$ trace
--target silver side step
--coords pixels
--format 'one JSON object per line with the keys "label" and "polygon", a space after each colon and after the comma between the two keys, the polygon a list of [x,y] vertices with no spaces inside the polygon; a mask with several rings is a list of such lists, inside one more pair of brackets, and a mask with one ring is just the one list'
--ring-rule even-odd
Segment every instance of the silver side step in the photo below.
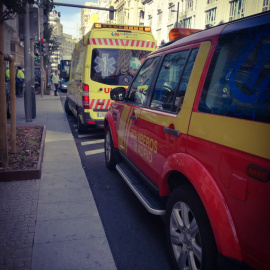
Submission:
{"label": "silver side step", "polygon": [[116,165],[116,169],[131,189],[136,196],[144,206],[149,212],[155,215],[165,215],[166,210],[164,206],[162,206],[161,202],[146,188],[132,172],[124,163],[120,163]]}

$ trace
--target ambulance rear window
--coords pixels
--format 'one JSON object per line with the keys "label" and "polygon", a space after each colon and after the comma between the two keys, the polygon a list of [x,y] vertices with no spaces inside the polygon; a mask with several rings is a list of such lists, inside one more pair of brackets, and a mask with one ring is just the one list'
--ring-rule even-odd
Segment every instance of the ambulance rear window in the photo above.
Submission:
{"label": "ambulance rear window", "polygon": [[91,79],[97,82],[110,85],[119,85],[128,86],[132,81],[134,76],[144,60],[150,51],[135,50],[119,49],[113,49],[100,48],[96,49],[93,49],[92,55],[91,74]]}
{"label": "ambulance rear window", "polygon": [[270,24],[266,24],[229,32],[222,34],[217,45],[209,68],[199,105],[199,111],[220,115],[257,121],[270,123],[270,41],[269,30]]}

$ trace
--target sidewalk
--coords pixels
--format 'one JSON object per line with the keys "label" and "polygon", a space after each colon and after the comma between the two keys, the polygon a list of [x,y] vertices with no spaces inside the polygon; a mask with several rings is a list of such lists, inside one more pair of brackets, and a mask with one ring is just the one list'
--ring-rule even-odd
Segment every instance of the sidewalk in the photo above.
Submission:
{"label": "sidewalk", "polygon": [[42,165],[41,179],[33,180],[6,182],[0,182],[0,269],[18,269],[47,270],[60,269],[67,270],[71,269],[112,270],[116,268],[106,237],[84,170],[59,97],[50,96],[36,96],[37,117],[31,122],[26,124],[23,99],[16,98],[16,110],[17,120],[16,125],[46,125],[45,150]]}

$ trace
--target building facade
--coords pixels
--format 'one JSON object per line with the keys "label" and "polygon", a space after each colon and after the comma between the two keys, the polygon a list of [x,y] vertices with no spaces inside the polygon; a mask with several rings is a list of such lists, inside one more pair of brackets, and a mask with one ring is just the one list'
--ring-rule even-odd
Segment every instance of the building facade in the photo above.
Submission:
{"label": "building facade", "polygon": [[144,5],[142,4],[143,0],[110,0],[110,5],[114,7],[117,11],[116,10],[114,18],[114,23],[120,24],[135,25],[144,25]]}
{"label": "building facade", "polygon": [[62,42],[63,30],[63,26],[60,22],[60,18],[59,18],[57,13],[51,13],[49,16],[49,23],[52,27],[52,33],[59,45],[58,49],[54,51],[51,57],[50,56],[51,66],[52,71],[54,71],[58,69],[58,64],[59,64],[62,57],[62,46],[61,48]]}
{"label": "building facade", "polygon": [[[109,17],[109,12],[107,11],[96,9],[81,9],[81,35],[85,35],[88,31],[89,33],[91,26],[92,28],[93,15],[97,17],[94,18],[98,18],[98,22],[105,23],[110,22]],[[99,0],[98,3],[86,2],[85,5],[86,6],[99,8],[98,7],[108,8],[110,4],[110,0]]]}
{"label": "building facade", "polygon": [[4,21],[4,53],[12,56],[13,57],[15,66],[24,66],[24,48],[23,44],[24,43],[19,40],[18,31],[18,16],[14,16],[16,17],[13,19],[8,20]]}
{"label": "building facade", "polygon": [[67,34],[63,33],[60,48],[61,46],[61,51],[62,57],[63,59],[70,60],[75,46],[76,40],[77,39],[72,38],[72,35]]}
{"label": "building facade", "polygon": [[175,27],[200,29],[204,29],[218,25],[222,23],[259,13],[269,10],[270,4],[270,0],[142,0],[142,3],[145,7],[145,17],[144,24],[151,27],[153,33],[157,40],[158,45],[168,41],[168,35],[170,30]]}

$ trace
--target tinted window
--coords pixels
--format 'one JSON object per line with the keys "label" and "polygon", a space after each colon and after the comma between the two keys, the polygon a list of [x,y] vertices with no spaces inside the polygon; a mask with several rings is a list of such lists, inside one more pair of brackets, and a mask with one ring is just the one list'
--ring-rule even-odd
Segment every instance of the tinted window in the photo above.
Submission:
{"label": "tinted window", "polygon": [[145,61],[137,76],[131,86],[127,95],[127,97],[129,101],[137,103],[139,105],[144,105],[146,101],[146,96],[151,82],[157,65],[158,63],[159,57],[155,58],[151,58]]}
{"label": "tinted window", "polygon": [[125,86],[130,84],[134,76],[149,52],[149,51],[134,50],[116,49],[93,49],[92,56],[91,75],[91,79],[97,82],[112,85],[121,85]]}
{"label": "tinted window", "polygon": [[74,53],[72,63],[72,75],[71,79],[77,81],[77,82],[81,82],[82,78],[82,74],[84,65],[85,57],[85,50],[84,50],[80,52],[78,51],[74,51]]}
{"label": "tinted window", "polygon": [[163,110],[177,112],[179,111],[182,105],[186,89],[193,66],[197,55],[198,49],[193,49],[192,51],[188,50],[166,55],[163,62],[155,87],[150,106],[153,108]]}
{"label": "tinted window", "polygon": [[221,35],[220,39],[215,50],[212,61],[209,68],[199,106],[199,111],[215,114],[258,121],[266,122],[270,122],[270,92],[269,88],[270,82],[270,78],[269,74],[270,68],[270,46],[269,25],[264,25],[237,31]]}

